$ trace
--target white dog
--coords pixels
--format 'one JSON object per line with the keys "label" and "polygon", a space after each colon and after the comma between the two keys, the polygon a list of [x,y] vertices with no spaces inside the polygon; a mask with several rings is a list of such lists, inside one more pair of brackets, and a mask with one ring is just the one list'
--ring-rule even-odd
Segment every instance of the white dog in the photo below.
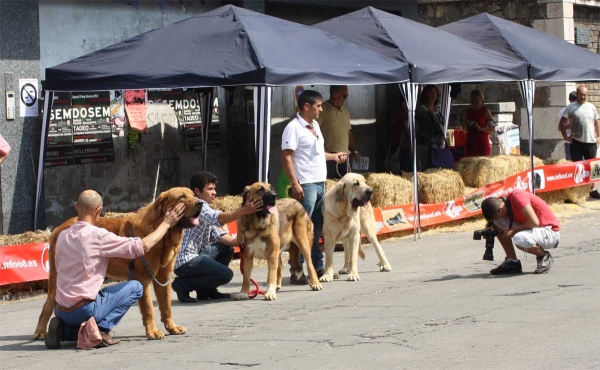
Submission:
{"label": "white dog", "polygon": [[391,266],[387,260],[383,250],[377,239],[374,213],[370,201],[373,191],[366,183],[363,176],[355,173],[348,173],[332,188],[325,195],[323,208],[324,216],[324,238],[326,257],[325,271],[319,281],[326,282],[333,280],[333,254],[336,241],[341,240],[344,246],[344,267],[339,274],[348,274],[348,280],[353,281],[359,280],[357,265],[358,254],[364,259],[364,252],[361,245],[361,233],[365,234],[374,247],[379,258],[380,271],[391,271]]}

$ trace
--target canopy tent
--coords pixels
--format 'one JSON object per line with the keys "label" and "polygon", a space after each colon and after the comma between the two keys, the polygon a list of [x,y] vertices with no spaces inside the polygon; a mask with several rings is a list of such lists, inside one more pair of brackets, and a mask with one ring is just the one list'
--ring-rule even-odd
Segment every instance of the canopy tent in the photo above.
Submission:
{"label": "canopy tent", "polygon": [[[151,31],[46,70],[45,88],[46,92],[39,165],[34,228],[36,228],[43,175],[46,137],[54,91],[84,91],[171,88],[188,88],[243,85],[255,86],[255,101],[260,114],[255,114],[257,156],[259,160],[259,181],[266,181],[270,143],[270,87],[301,84],[378,84],[402,82],[409,80],[407,64],[386,57],[316,29],[233,6],[227,5],[198,16]],[[207,91],[203,99],[203,117],[210,117],[213,100]],[[203,132],[207,133],[210,119],[203,121]]]}
{"label": "canopy tent", "polygon": [[401,87],[409,109],[409,123],[413,152],[413,178],[415,213],[417,221],[415,225],[415,236],[420,233],[420,224],[416,169],[416,140],[414,116],[417,102],[418,84],[444,84],[442,89],[443,113],[445,118],[444,133],[447,129],[449,109],[451,102],[449,97],[450,89],[447,83],[454,82],[512,81],[527,80],[527,64],[521,60],[492,51],[482,46],[441,30],[394,15],[371,7],[366,8],[314,25],[318,28],[381,54],[409,64],[410,72],[410,81],[405,83]]}
{"label": "canopy tent", "polygon": [[531,161],[531,172],[530,179],[533,178],[534,165],[533,160],[533,103],[535,91],[535,81],[600,81],[600,55],[586,50],[550,34],[485,13],[478,15],[439,27],[441,29],[476,43],[490,50],[496,51],[528,63],[528,81],[521,83],[521,90],[528,116],[529,140],[529,150]]}

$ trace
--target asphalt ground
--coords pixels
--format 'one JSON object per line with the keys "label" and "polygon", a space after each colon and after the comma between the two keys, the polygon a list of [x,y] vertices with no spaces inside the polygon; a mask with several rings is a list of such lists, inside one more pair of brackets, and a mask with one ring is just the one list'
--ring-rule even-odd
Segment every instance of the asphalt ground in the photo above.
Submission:
{"label": "asphalt ground", "polygon": [[[600,369],[600,211],[570,216],[564,221],[560,246],[552,251],[554,263],[549,274],[534,275],[535,258],[519,253],[525,271],[519,275],[493,276],[488,273],[505,255],[498,242],[495,249],[496,262],[483,261],[484,242],[472,240],[472,230],[446,233],[424,233],[418,242],[408,238],[383,242],[383,247],[393,268],[392,272],[379,272],[373,247],[365,246],[366,260],[359,262],[360,282],[350,282],[343,279],[324,284],[324,291],[314,293],[306,286],[289,285],[287,272],[276,301],[214,301],[180,304],[173,293],[173,316],[176,322],[189,330],[186,334],[155,341],[146,340],[138,308],[133,306],[113,334],[123,342],[115,347],[93,350],[78,350],[74,343],[63,343],[62,350],[47,350],[42,341],[30,340],[45,298],[0,304],[0,369],[143,369],[147,368],[234,369],[478,369]],[[224,292],[236,293],[241,287],[241,275],[236,271],[233,281],[220,289]],[[253,276],[265,287],[266,266],[254,267]],[[335,254],[335,269],[342,267],[343,252]]]}

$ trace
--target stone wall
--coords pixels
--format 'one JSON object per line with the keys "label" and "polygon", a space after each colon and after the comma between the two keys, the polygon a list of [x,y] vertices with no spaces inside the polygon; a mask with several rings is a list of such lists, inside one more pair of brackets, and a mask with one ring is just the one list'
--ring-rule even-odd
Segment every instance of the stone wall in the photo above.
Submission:
{"label": "stone wall", "polygon": [[[588,28],[590,35],[590,42],[587,47],[588,50],[595,53],[600,53],[600,7],[594,7],[575,5],[574,8],[574,18],[575,28],[579,27]],[[589,91],[588,101],[594,104],[600,111],[600,83],[596,82],[597,83],[590,83],[586,84]]]}

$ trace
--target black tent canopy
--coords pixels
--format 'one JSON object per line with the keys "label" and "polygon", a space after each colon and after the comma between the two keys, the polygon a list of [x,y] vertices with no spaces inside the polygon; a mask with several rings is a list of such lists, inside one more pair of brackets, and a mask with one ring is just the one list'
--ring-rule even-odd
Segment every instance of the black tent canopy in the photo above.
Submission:
{"label": "black tent canopy", "polygon": [[[203,14],[151,31],[51,68],[47,68],[45,84],[46,95],[39,164],[34,228],[37,228],[37,219],[42,187],[46,138],[51,104],[54,91],[98,91],[136,89],[187,88],[245,85],[254,87],[256,146],[260,181],[266,181],[269,159],[271,115],[270,108],[272,87],[305,84],[344,84],[348,85],[397,83],[409,80],[408,67],[406,63],[391,59],[317,29],[233,6],[227,5]],[[200,102],[203,108],[203,132],[207,134],[212,108],[212,94],[208,88]]]}
{"label": "black tent canopy", "polygon": [[439,27],[440,29],[474,42],[489,50],[495,51],[530,64],[530,79],[540,81],[585,81],[600,80],[600,55],[584,49],[550,34],[485,13]]}

